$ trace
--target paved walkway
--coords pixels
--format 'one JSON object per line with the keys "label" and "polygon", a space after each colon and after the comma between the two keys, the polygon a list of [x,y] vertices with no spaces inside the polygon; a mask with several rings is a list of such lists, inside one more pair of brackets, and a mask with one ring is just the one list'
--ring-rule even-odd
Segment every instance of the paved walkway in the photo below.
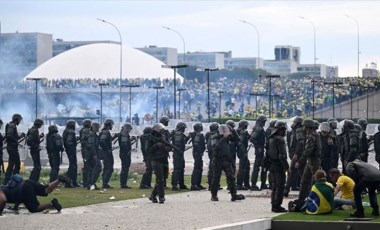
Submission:
{"label": "paved walkway", "polygon": [[[241,191],[246,196],[246,200],[233,202],[230,201],[230,195],[225,189],[218,192],[220,202],[210,202],[210,191],[189,192],[167,195],[165,204],[153,204],[146,198],[123,201],[116,201],[107,203],[74,208],[63,209],[60,214],[53,211],[47,214],[40,213],[36,214],[22,213],[18,215],[8,212],[0,217],[0,229],[112,229],[197,229],[264,218],[269,218],[275,216],[271,211],[270,199],[266,194],[270,190],[257,192]],[[287,204],[288,199],[284,199],[284,204]]]}

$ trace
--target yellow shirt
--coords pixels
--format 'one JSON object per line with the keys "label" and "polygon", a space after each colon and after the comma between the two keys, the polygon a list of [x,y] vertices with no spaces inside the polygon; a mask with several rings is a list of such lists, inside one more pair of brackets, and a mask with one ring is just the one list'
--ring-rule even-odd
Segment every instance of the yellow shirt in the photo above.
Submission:
{"label": "yellow shirt", "polygon": [[341,194],[342,192],[341,197],[344,199],[348,199],[353,200],[354,198],[353,190],[355,185],[355,183],[350,177],[343,175],[339,177],[336,183],[336,184],[341,186],[340,188]]}

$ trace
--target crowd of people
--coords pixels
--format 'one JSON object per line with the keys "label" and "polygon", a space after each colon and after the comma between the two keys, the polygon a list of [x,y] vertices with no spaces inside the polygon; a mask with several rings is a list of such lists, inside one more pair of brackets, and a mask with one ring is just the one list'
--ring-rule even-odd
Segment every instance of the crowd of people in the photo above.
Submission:
{"label": "crowd of people", "polygon": [[[376,78],[351,78],[313,79],[309,77],[295,78],[287,77],[273,78],[269,89],[269,78],[261,77],[252,80],[242,79],[229,79],[221,76],[210,81],[210,116],[218,116],[221,110],[221,117],[238,117],[242,118],[255,117],[259,114],[269,115],[269,99],[268,94],[272,94],[274,117],[289,117],[305,115],[309,116],[312,112],[313,100],[313,90],[315,111],[333,105],[332,84],[324,84],[328,82],[340,82],[344,84],[334,85],[334,96],[336,104],[340,103],[367,93],[367,86],[369,92],[374,92],[380,89],[380,80]],[[156,109],[156,91],[147,89],[154,86],[161,86],[165,88],[159,91],[159,115],[173,116],[173,99],[174,81],[167,79],[149,79],[137,78],[135,79],[123,79],[121,84],[138,84],[142,87],[133,96],[132,105],[142,118],[146,114],[154,116]],[[207,84],[201,79],[191,79],[177,80],[175,87],[187,89],[181,93],[181,107],[177,109],[177,113],[181,112],[188,119],[201,121],[208,114],[207,105]],[[70,89],[93,88],[99,88],[99,79],[74,79],[44,80],[40,83],[42,88]],[[26,81],[22,82],[11,80],[1,80],[1,87],[5,89],[17,89],[34,90],[34,82]],[[118,97],[104,98],[109,111],[116,111],[119,104]],[[110,85],[105,87],[119,88],[119,79],[114,78],[106,80]],[[125,99],[122,103],[123,108],[128,108],[129,99]],[[264,96],[251,96],[250,93],[265,94]],[[218,92],[223,92],[220,101]],[[81,106],[86,108],[86,102]],[[150,105],[144,108],[140,105]]]}
{"label": "crowd of people", "polygon": [[[114,150],[118,149],[121,162],[120,181],[120,189],[132,189],[127,183],[131,159],[132,144],[139,140],[146,169],[140,184],[140,189],[153,189],[149,198],[153,203],[165,203],[165,189],[168,185],[169,171],[169,155],[172,151],[173,163],[173,173],[171,179],[171,189],[176,191],[183,190],[197,191],[207,189],[202,182],[203,156],[207,149],[209,160],[207,178],[208,188],[211,194],[211,201],[215,202],[219,201],[218,194],[220,187],[221,172],[225,172],[229,192],[231,196],[231,201],[244,200],[244,195],[238,194],[237,190],[247,190],[258,191],[264,189],[271,189],[271,198],[272,212],[288,212],[286,208],[282,207],[283,198],[288,196],[290,190],[299,190],[298,199],[289,202],[288,211],[305,211],[310,214],[332,213],[334,209],[357,209],[351,216],[359,218],[364,217],[361,193],[367,189],[373,216],[379,216],[379,208],[376,197],[376,189],[380,190],[380,172],[378,168],[368,163],[369,147],[373,141],[376,161],[380,164],[380,131],[371,137],[366,135],[367,123],[366,119],[359,119],[356,125],[352,120],[345,120],[341,132],[337,134],[337,120],[333,118],[320,124],[314,120],[297,117],[292,118],[291,132],[287,132],[287,124],[280,120],[270,119],[269,127],[265,130],[267,119],[266,115],[259,115],[251,132],[248,132],[248,120],[239,120],[237,128],[234,121],[229,120],[224,124],[212,123],[205,135],[202,122],[198,122],[193,125],[193,132],[186,134],[187,124],[179,121],[173,131],[168,131],[169,118],[163,115],[157,124],[145,127],[142,136],[136,137],[129,135],[133,127],[130,123],[125,123],[119,132],[112,131],[114,124],[111,119],[106,119],[102,125],[86,118],[77,136],[76,131],[76,121],[67,120],[65,130],[60,135],[56,125],[50,125],[46,136],[38,132],[44,122],[37,118],[27,134],[17,132],[17,127],[23,118],[20,114],[14,114],[11,121],[5,125],[5,137],[0,135],[0,144],[5,138],[8,155],[8,166],[5,173],[4,186],[0,187],[0,214],[3,210],[6,202],[19,204],[23,202],[32,213],[53,207],[59,211],[63,208],[56,199],[45,205],[40,205],[36,196],[46,196],[57,187],[59,182],[64,183],[66,188],[83,187],[91,191],[98,189],[97,181],[101,181],[101,188],[114,189],[109,183],[114,170]],[[33,161],[33,167],[28,180],[22,182],[18,176],[20,169],[20,158],[17,145],[26,138]],[[50,169],[50,185],[39,185],[41,166],[40,160],[41,142],[45,137]],[[185,184],[184,179],[185,159],[184,152],[191,148],[194,163],[190,187]],[[84,164],[82,171],[82,184],[78,180],[77,147],[78,143]],[[69,165],[65,176],[59,175],[63,150],[67,154]],[[249,150],[253,146],[255,152],[252,173],[250,173],[251,163],[248,156]],[[154,171],[156,182],[152,186],[152,175]],[[342,171],[338,169],[340,159]]]}

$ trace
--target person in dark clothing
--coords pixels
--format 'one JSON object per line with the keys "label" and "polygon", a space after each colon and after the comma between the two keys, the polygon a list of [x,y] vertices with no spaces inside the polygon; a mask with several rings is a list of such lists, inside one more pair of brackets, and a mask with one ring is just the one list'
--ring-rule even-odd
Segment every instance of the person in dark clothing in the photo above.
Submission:
{"label": "person in dark clothing", "polygon": [[82,175],[83,179],[83,187],[86,188],[89,186],[88,179],[89,178],[88,173],[89,173],[88,168],[87,155],[89,154],[87,153],[88,147],[88,137],[90,132],[92,121],[88,119],[84,119],[86,120],[83,120],[83,126],[81,130],[79,132],[79,137],[81,145],[81,153],[83,161]]}
{"label": "person in dark clothing", "polygon": [[34,122],[34,125],[28,130],[26,140],[27,140],[27,144],[30,148],[30,152],[33,162],[33,168],[30,175],[29,179],[38,182],[40,177],[41,166],[40,153],[40,146],[41,140],[39,139],[44,137],[44,136],[43,132],[40,136],[38,129],[42,127],[43,123],[43,120],[37,118]]}
{"label": "person in dark clothing", "polygon": [[113,187],[109,185],[109,182],[111,177],[114,170],[113,166],[114,164],[114,159],[112,149],[112,137],[110,131],[113,127],[114,122],[110,119],[106,119],[104,122],[103,128],[100,133],[99,138],[99,143],[101,150],[102,154],[101,152],[103,163],[103,171],[102,178],[103,184],[102,188],[105,188],[112,189]]}
{"label": "person in dark clothing", "polygon": [[215,122],[212,122],[209,128],[209,132],[207,132],[205,137],[206,141],[206,146],[208,154],[209,160],[209,164],[207,176],[208,180],[209,190],[211,189],[212,180],[213,176],[213,155],[212,140],[212,136],[216,134],[218,131],[219,124]]}
{"label": "person in dark clothing", "polygon": [[77,140],[76,136],[75,129],[76,122],[73,120],[68,120],[66,123],[66,127],[64,131],[62,136],[65,149],[66,152],[68,157],[69,162],[69,166],[67,172],[67,176],[71,179],[72,183],[73,184],[66,184],[65,187],[67,188],[71,188],[80,187],[77,182],[77,153],[76,155]]}
{"label": "person in dark clothing", "polygon": [[96,183],[99,177],[102,170],[102,167],[100,159],[102,158],[99,146],[99,138],[98,133],[100,129],[100,124],[97,122],[92,122],[89,135],[88,134],[88,139],[87,143],[88,143],[86,152],[87,152],[86,160],[88,165],[88,179],[87,177],[88,185],[88,190],[93,190],[98,189]]}
{"label": "person in dark clothing", "polygon": [[71,182],[69,178],[60,174],[59,178],[48,185],[43,185],[31,180],[23,180],[17,173],[11,177],[7,185],[0,186],[0,217],[7,203],[15,203],[17,210],[19,204],[23,203],[30,213],[34,213],[43,211],[47,209],[55,209],[59,212],[61,211],[62,207],[56,198],[54,198],[48,203],[44,204],[40,204],[36,196],[42,196],[46,197],[58,186],[60,182],[67,184]]}
{"label": "person in dark clothing", "polygon": [[287,160],[287,156],[285,140],[284,138],[286,134],[286,123],[282,121],[277,121],[271,135],[269,137],[268,145],[268,149],[266,154],[269,159],[269,169],[273,179],[273,186],[271,195],[272,211],[276,213],[282,212],[286,212],[287,210],[281,206],[283,201],[284,194],[283,193],[285,185],[286,179],[286,172],[290,173],[289,172],[289,166]]}
{"label": "person in dark clothing", "polygon": [[133,129],[131,124],[129,123],[125,123],[122,127],[121,131],[118,135],[118,139],[120,150],[119,156],[121,160],[120,184],[120,188],[124,189],[128,189],[132,188],[127,185],[129,170],[129,168],[131,164],[131,151],[132,139],[129,134],[132,129]]}
{"label": "person in dark clothing", "polygon": [[[3,173],[5,172],[3,158],[3,146],[4,138],[2,134],[0,132],[0,177],[2,172]],[[0,118],[0,129],[2,128],[3,122]]]}
{"label": "person in dark clothing", "polygon": [[374,135],[373,140],[374,138],[374,143],[375,159],[376,161],[379,165],[379,170],[380,168],[380,125],[378,125],[378,132]]}
{"label": "person in dark clothing", "polygon": [[361,127],[362,131],[358,134],[359,136],[359,155],[361,160],[365,162],[369,162],[368,161],[369,140],[368,140],[366,131],[368,123],[366,119],[362,118],[360,118],[357,122]]}
{"label": "person in dark clothing", "polygon": [[248,190],[250,187],[249,176],[250,178],[250,162],[248,158],[248,143],[250,136],[247,130],[248,126],[248,121],[244,120],[240,120],[238,127],[237,132],[239,136],[239,141],[237,151],[237,156],[239,159],[239,167],[237,175],[237,190]]}
{"label": "person in dark clothing", "polygon": [[[231,163],[233,171],[233,174],[236,175],[236,164],[237,152],[238,142],[233,142],[232,140],[229,144],[230,152],[229,159]],[[227,125],[233,128],[234,130],[234,132],[236,132],[235,127],[235,122],[232,120],[228,120],[224,123]]]}
{"label": "person in dark clothing", "polygon": [[[266,181],[267,177],[266,173],[263,167],[264,154],[265,144],[265,132],[264,127],[267,120],[267,118],[263,115],[259,115],[256,120],[256,124],[253,128],[251,135],[250,140],[253,144],[255,149],[255,158],[251,179],[251,190],[256,191],[258,191],[262,189],[267,189]],[[256,185],[260,169],[261,167],[261,186],[260,188]]]}
{"label": "person in dark clothing", "polygon": [[345,168],[348,163],[354,161],[354,160],[359,158],[359,137],[355,129],[355,125],[353,121],[351,120],[345,120],[343,125],[342,132],[338,137],[339,141],[341,157],[342,164],[343,174],[346,174]]}
{"label": "person in dark clothing", "polygon": [[151,185],[153,168],[152,167],[150,156],[147,151],[146,148],[146,144],[149,136],[151,135],[152,129],[151,127],[145,127],[143,131],[143,135],[140,136],[140,142],[141,150],[143,155],[143,159],[146,168],[141,180],[140,187],[138,188],[143,189],[148,189],[152,187]]}
{"label": "person in dark clothing", "polygon": [[[165,201],[164,182],[165,184],[165,173],[168,172],[168,157],[169,157],[168,153],[171,149],[163,142],[167,142],[165,135],[164,137],[165,129],[164,124],[158,123],[153,126],[151,134],[147,141],[146,146],[147,151],[150,156],[153,168],[156,178],[156,182],[151,194],[149,198],[153,203],[158,203],[163,204]],[[160,197],[157,201],[157,194]]]}
{"label": "person in dark clothing", "polygon": [[336,148],[331,149],[331,167],[334,168],[338,168],[339,156],[339,149],[336,130],[337,128],[338,122],[335,118],[331,118],[326,122],[328,122],[330,126],[330,130],[329,135],[331,137],[333,144]]}
{"label": "person in dark clothing", "polygon": [[218,129],[219,133],[212,136],[213,155],[213,170],[214,168],[211,190],[211,201],[219,201],[217,194],[220,187],[220,179],[222,171],[226,173],[228,187],[230,191],[231,197],[231,201],[242,200],[246,198],[243,195],[237,194],[235,182],[235,176],[233,173],[231,162],[227,159],[230,153],[229,142],[232,141],[236,142],[240,139],[236,132],[233,132],[233,128],[227,125],[220,125]]}
{"label": "person in dark clothing", "polygon": [[46,136],[46,148],[51,169],[50,176],[50,182],[57,180],[60,168],[61,160],[61,155],[64,150],[62,137],[58,134],[58,129],[56,125],[50,125],[48,128],[48,133]]}
{"label": "person in dark clothing", "polygon": [[184,134],[185,130],[187,127],[185,123],[183,122],[178,122],[176,126],[176,128],[172,133],[172,144],[182,151],[174,150],[173,153],[173,163],[172,184],[172,190],[178,191],[181,189],[188,189],[186,185],[184,183],[184,176],[185,164],[184,153],[186,145],[187,139],[186,135]]}
{"label": "person in dark clothing", "polygon": [[[335,152],[337,147],[334,143],[333,139],[330,135],[330,126],[331,125],[326,122],[322,122],[320,126],[320,132],[319,132],[321,140],[321,166],[323,171],[328,172],[333,168],[332,165],[333,152]],[[332,182],[330,176],[327,176],[327,181],[331,183]]]}
{"label": "person in dark clothing", "polygon": [[6,123],[5,132],[5,138],[7,143],[7,147],[6,147],[9,157],[8,162],[8,166],[6,171],[5,174],[4,184],[6,184],[12,175],[17,174],[19,174],[20,169],[21,165],[19,152],[18,149],[19,139],[25,137],[25,133],[18,134],[17,127],[23,119],[21,115],[19,114],[13,114],[12,119],[12,121],[7,124]]}
{"label": "person in dark clothing", "polygon": [[372,208],[372,216],[379,216],[379,207],[375,190],[380,187],[380,171],[375,167],[365,162],[358,159],[348,163],[346,167],[346,171],[348,176],[352,178],[355,182],[354,192],[356,211],[350,215],[353,217],[362,218],[364,217],[364,209],[362,203],[362,196],[361,198],[362,193],[367,187],[370,204]]}
{"label": "person in dark clothing", "polygon": [[[169,123],[169,117],[165,116],[163,116],[159,118],[159,123],[163,124],[166,127],[168,127]],[[171,136],[169,130],[167,130],[166,128],[162,131],[164,132],[163,134],[167,142],[171,143]],[[167,188],[167,183],[166,183],[169,173],[169,168],[167,167],[165,168],[164,169],[168,171],[165,171],[164,174],[164,188]],[[169,151],[171,151],[171,149],[169,148],[167,148],[167,154],[169,157]],[[166,149],[163,150],[166,151]]]}
{"label": "person in dark clothing", "polygon": [[192,191],[196,191],[201,190],[206,188],[202,186],[201,182],[202,178],[203,166],[203,154],[205,150],[206,146],[205,145],[205,140],[204,136],[201,132],[203,131],[203,127],[201,123],[195,123],[193,129],[194,127],[194,132],[190,134],[191,138],[191,141],[193,145],[193,153],[194,165],[192,174],[191,179],[191,189]]}

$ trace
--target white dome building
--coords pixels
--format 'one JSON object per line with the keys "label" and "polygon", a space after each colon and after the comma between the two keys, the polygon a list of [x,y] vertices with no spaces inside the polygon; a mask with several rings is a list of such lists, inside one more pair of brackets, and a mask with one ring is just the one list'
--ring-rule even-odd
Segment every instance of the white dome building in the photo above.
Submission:
{"label": "white dome building", "polygon": [[[41,65],[27,75],[24,79],[31,78],[45,78],[49,80],[58,79],[78,79],[89,78],[102,80],[120,78],[120,44],[98,43],[78,47],[62,53],[52,58]],[[157,78],[164,79],[171,79],[175,76],[172,69],[162,68],[165,64],[157,59],[139,50],[123,46],[122,49],[122,79],[140,78],[153,79]],[[178,73],[177,80],[183,79]]]}

